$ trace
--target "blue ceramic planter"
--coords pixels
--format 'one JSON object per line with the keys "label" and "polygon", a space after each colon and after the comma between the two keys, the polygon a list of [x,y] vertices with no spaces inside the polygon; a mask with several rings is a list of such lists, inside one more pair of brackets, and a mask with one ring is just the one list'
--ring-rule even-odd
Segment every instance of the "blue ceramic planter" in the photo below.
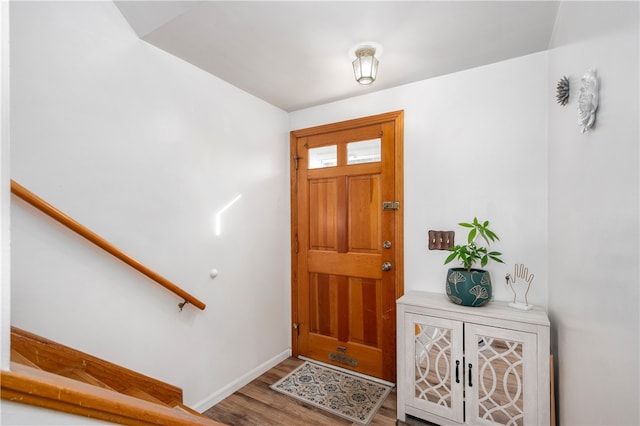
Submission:
{"label": "blue ceramic planter", "polygon": [[477,307],[485,305],[491,300],[492,294],[492,289],[490,276],[488,271],[477,269],[468,270],[464,268],[452,268],[447,271],[446,292],[450,300],[454,303],[459,305]]}

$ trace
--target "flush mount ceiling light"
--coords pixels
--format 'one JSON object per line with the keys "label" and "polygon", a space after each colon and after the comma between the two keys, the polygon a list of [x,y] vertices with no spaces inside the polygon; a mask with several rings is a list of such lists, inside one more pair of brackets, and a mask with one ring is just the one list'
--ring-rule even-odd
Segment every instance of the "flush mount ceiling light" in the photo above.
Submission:
{"label": "flush mount ceiling light", "polygon": [[375,48],[367,46],[361,48],[356,51],[356,58],[353,62],[353,68],[356,81],[362,85],[369,85],[375,81],[379,61],[375,56]]}
{"label": "flush mount ceiling light", "polygon": [[379,62],[375,55],[377,51],[380,51],[377,44],[373,43],[366,43],[354,47],[352,56],[355,55],[355,60],[352,62],[355,78],[358,83],[362,85],[370,85],[376,80],[378,65]]}

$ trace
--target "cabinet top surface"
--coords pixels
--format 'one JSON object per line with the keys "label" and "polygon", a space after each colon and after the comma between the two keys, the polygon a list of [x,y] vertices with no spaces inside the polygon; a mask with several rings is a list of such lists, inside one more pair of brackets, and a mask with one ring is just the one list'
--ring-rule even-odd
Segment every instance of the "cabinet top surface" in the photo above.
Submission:
{"label": "cabinet top surface", "polygon": [[509,306],[507,302],[497,301],[491,301],[487,305],[480,307],[470,307],[453,304],[445,294],[417,291],[410,291],[396,301],[400,305],[415,306],[425,308],[464,314],[523,322],[546,326],[550,325],[546,312],[539,307],[535,307],[531,310],[527,311],[514,308]]}

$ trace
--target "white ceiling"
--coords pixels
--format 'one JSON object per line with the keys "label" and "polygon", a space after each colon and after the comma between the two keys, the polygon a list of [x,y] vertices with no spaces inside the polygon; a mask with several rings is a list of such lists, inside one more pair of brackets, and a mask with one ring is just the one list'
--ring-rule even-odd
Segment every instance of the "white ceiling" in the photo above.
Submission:
{"label": "white ceiling", "polygon": [[[546,50],[549,46],[560,1],[516,1],[251,1],[115,1],[116,5],[139,36],[153,45],[187,61],[241,89],[287,111],[293,111],[532,53]],[[368,41],[378,43],[383,47],[377,79],[371,86],[360,86],[354,81],[350,53],[356,45]]]}

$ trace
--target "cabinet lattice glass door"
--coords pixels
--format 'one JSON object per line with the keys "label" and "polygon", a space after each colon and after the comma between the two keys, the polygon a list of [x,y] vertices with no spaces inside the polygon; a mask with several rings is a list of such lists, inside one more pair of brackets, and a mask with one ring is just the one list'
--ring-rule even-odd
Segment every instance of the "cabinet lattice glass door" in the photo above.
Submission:
{"label": "cabinet lattice glass door", "polygon": [[410,396],[410,405],[427,410],[431,412],[458,422],[463,421],[463,385],[464,377],[462,361],[462,323],[458,321],[452,321],[444,319],[407,314],[405,320],[406,342],[411,342],[406,354],[408,358],[405,364],[414,366],[413,371],[409,370],[405,382],[406,394]]}
{"label": "cabinet lattice glass door", "polygon": [[536,364],[536,334],[470,324],[465,324],[465,353],[468,366],[471,370],[468,374],[470,379],[467,384],[466,407],[467,421],[480,424],[487,423],[514,426],[523,426],[527,424],[537,424],[536,413],[536,397],[537,391],[535,386]]}

